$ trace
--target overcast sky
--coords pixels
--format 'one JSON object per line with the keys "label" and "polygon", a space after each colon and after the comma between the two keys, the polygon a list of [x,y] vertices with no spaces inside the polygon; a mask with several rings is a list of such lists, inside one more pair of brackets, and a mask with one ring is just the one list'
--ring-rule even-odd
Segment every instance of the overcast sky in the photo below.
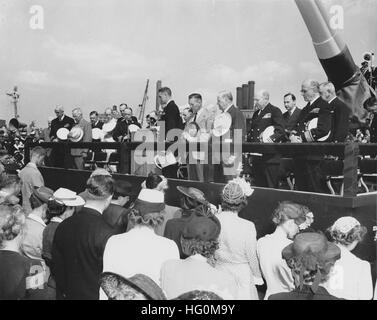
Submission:
{"label": "overcast sky", "polygon": [[[250,80],[256,81],[256,90],[264,88],[270,91],[272,103],[282,108],[282,95],[289,90],[299,95],[300,82],[309,76],[325,81],[325,76],[315,54],[308,31],[293,0],[96,0],[0,0],[0,92],[0,118],[8,119],[14,114],[9,97],[4,94],[18,84],[20,94],[19,111],[22,121],[37,120],[37,124],[44,125],[56,105],[63,105],[69,115],[73,107],[81,106],[87,119],[91,110],[103,111],[105,107],[124,102],[133,107],[138,117],[138,106],[142,101],[146,80],[150,79],[148,110],[155,108],[155,83],[159,79],[173,90],[174,99],[179,106],[187,103],[187,95],[195,91],[203,94],[206,104],[215,104],[217,92],[226,89],[234,91],[236,87]],[[345,16],[345,28],[343,34],[356,63],[360,63],[364,52],[370,50],[377,52],[377,0],[324,0],[328,5],[339,4],[343,5]],[[44,10],[44,30],[34,30],[30,28],[30,7],[35,4],[41,5]],[[298,105],[302,108],[303,102],[300,97]]]}

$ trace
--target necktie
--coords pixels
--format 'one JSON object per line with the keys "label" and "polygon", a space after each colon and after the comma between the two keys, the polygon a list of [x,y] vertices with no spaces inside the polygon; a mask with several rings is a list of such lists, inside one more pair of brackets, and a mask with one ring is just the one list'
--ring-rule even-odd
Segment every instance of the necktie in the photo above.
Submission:
{"label": "necktie", "polygon": [[196,122],[197,114],[196,112],[195,115],[193,119],[193,122]]}

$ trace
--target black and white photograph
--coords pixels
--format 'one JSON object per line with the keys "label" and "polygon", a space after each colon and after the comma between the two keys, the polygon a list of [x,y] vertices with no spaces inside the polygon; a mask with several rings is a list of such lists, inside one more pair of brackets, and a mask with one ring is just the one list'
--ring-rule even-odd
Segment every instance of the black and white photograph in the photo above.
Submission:
{"label": "black and white photograph", "polygon": [[149,300],[128,306],[137,320],[149,316],[173,319],[192,316],[232,318],[253,307],[252,301],[265,300],[377,300],[377,294],[377,58],[377,0],[0,0],[0,300]]}

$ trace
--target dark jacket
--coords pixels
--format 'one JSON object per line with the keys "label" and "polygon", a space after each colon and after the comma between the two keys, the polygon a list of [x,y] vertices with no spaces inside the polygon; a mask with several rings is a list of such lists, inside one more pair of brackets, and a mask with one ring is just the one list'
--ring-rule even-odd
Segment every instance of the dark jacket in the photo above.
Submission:
{"label": "dark jacket", "polygon": [[99,121],[95,124],[91,123],[92,129],[97,128],[102,129],[103,125],[103,122],[101,121]]}
{"label": "dark jacket", "polygon": [[173,100],[172,100],[165,106],[161,115],[160,120],[161,121],[165,121],[165,134],[164,136],[166,137],[169,130],[174,129],[183,129],[183,123],[178,106],[177,106]]}
{"label": "dark jacket", "polygon": [[128,220],[128,210],[125,208],[119,205],[111,203],[107,209],[103,212],[103,218],[109,226],[111,226],[116,232],[118,234],[126,232],[127,228]]}
{"label": "dark jacket", "polygon": [[248,134],[248,140],[251,142],[260,142],[259,137],[267,127],[272,126],[275,128],[274,133],[271,137],[273,142],[281,142],[285,135],[285,124],[282,113],[280,109],[274,106],[269,103],[263,110],[254,113],[252,119],[250,130]]}
{"label": "dark jacket", "polygon": [[174,241],[177,245],[179,250],[180,258],[184,259],[188,257],[187,255],[183,253],[181,243],[181,236],[184,228],[187,222],[190,220],[191,216],[190,211],[185,211],[187,212],[183,213],[181,218],[174,218],[167,221],[164,232],[164,237],[165,237]]}
{"label": "dark jacket", "polygon": [[79,299],[88,300],[99,300],[99,278],[103,268],[103,255],[106,244],[108,240],[115,232],[104,220],[100,212],[89,208],[84,207],[81,211],[60,223],[55,233],[52,252],[52,273],[56,281],[57,292],[64,295],[66,299],[75,300]]}
{"label": "dark jacket", "polygon": [[[318,99],[314,101],[312,105],[309,103],[302,109],[294,130],[298,132],[296,133],[301,137],[303,142],[308,142],[317,141],[321,138],[325,136],[329,133],[331,129],[332,119],[332,109],[330,105],[319,96]],[[306,125],[311,119],[318,117],[317,129],[306,130]],[[326,140],[329,141],[329,139]]]}
{"label": "dark jacket", "polygon": [[373,116],[373,118],[370,124],[370,142],[373,143],[377,143],[377,113],[374,113]]}
{"label": "dark jacket", "polygon": [[333,296],[329,294],[327,290],[323,287],[319,286],[317,291],[314,294],[311,289],[309,285],[304,285],[301,291],[298,288],[290,292],[279,293],[271,295],[268,299],[269,300],[345,300]]}
{"label": "dark jacket", "polygon": [[333,101],[330,102],[330,106],[332,107],[333,116],[332,119],[332,123],[331,136],[330,140],[336,142],[344,142],[349,132],[349,124],[350,110],[345,103],[336,97]]}
{"label": "dark jacket", "polygon": [[118,138],[129,134],[128,130],[128,126],[132,124],[134,124],[141,128],[141,126],[138,121],[136,117],[132,116],[130,120],[126,120],[122,117],[117,120],[117,122],[116,126],[113,131],[112,136],[115,141],[118,142]]}
{"label": "dark jacket", "polygon": [[301,112],[301,109],[300,109],[296,107],[292,115],[290,115],[289,111],[285,112],[283,115],[283,116],[285,123],[285,131],[288,132],[292,131],[296,125],[297,122]]}
{"label": "dark jacket", "polygon": [[242,143],[245,139],[246,129],[246,121],[244,116],[240,109],[232,105],[228,110],[227,112],[231,115],[232,121],[232,123],[230,129],[230,135],[231,139],[234,139],[234,130],[237,129],[241,129],[242,131]]}
{"label": "dark jacket", "polygon": [[69,131],[75,124],[74,119],[66,115],[65,114],[63,120],[61,120],[57,118],[53,119],[51,123],[51,128],[50,135],[52,141],[54,138],[55,140],[57,131],[61,128],[67,128]]}

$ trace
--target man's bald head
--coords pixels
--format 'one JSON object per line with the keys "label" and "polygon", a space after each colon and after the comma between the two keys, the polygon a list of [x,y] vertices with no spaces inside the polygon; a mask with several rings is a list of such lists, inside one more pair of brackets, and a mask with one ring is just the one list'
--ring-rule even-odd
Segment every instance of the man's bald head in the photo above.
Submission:
{"label": "man's bald head", "polygon": [[307,79],[303,81],[301,88],[301,93],[303,97],[303,99],[307,102],[309,102],[313,100],[319,96],[319,82],[315,80],[311,79]]}
{"label": "man's bald head", "polygon": [[254,99],[255,106],[256,108],[261,110],[265,108],[264,107],[268,105],[270,96],[268,91],[263,89],[261,90],[260,90],[255,94]]}

